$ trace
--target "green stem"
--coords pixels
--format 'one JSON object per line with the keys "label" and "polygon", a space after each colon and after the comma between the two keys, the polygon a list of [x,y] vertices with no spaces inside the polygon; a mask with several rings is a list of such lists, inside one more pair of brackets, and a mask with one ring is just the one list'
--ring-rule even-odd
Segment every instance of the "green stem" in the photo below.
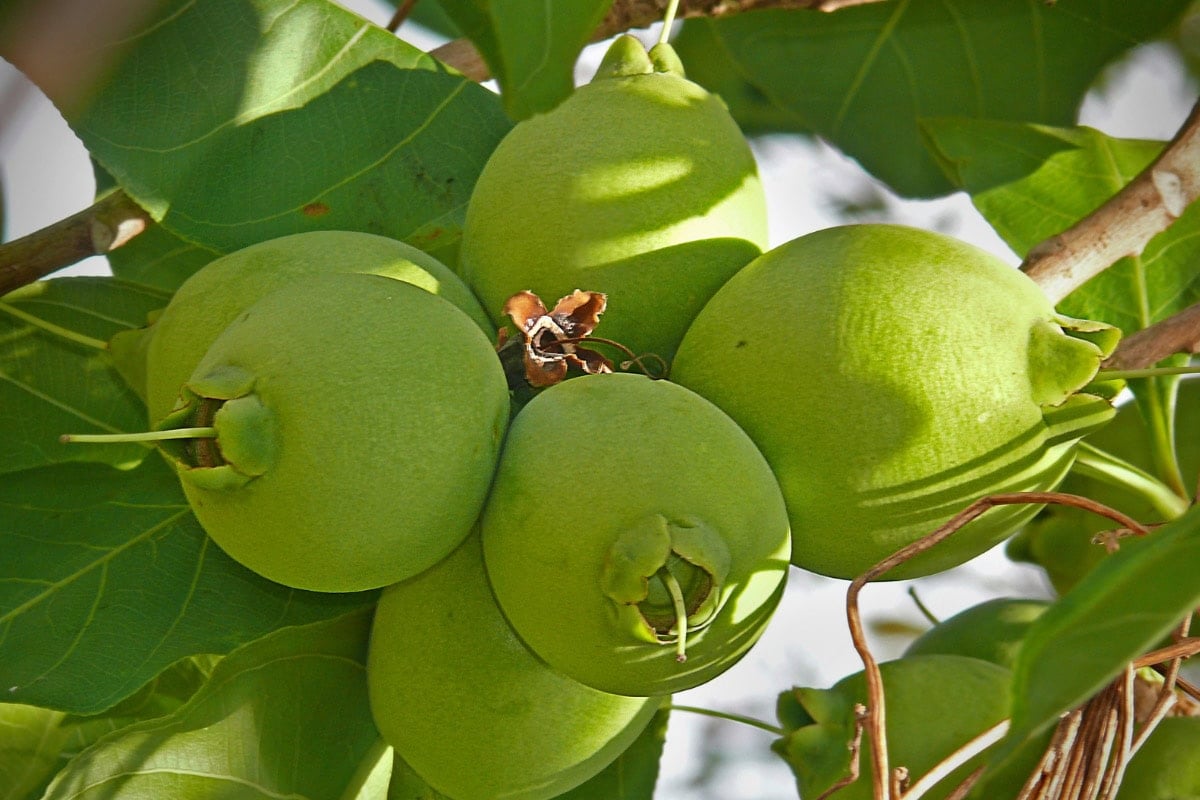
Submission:
{"label": "green stem", "polygon": [[5,312],[12,316],[38,328],[67,340],[92,348],[100,350],[107,350],[107,343],[102,341],[54,324],[25,312],[6,303],[0,302],[0,310]]}
{"label": "green stem", "polygon": [[670,31],[674,21],[677,11],[679,0],[670,0],[664,16],[662,30],[657,44],[665,44],[668,42]]}
{"label": "green stem", "polygon": [[699,707],[685,705],[667,704],[664,709],[671,711],[682,711],[737,722],[769,732],[782,737],[787,735],[787,731],[782,728],[751,717]]}
{"label": "green stem", "polygon": [[1190,365],[1175,367],[1160,367],[1124,370],[1099,370],[1094,381],[1123,380],[1158,377],[1163,376],[1200,374],[1200,365]]}
{"label": "green stem", "polygon": [[155,431],[132,433],[106,434],[63,434],[60,438],[61,443],[112,443],[135,442],[150,442],[185,439],[216,438],[217,432],[215,427],[186,427],[161,431]]}
{"label": "green stem", "polygon": [[1079,474],[1093,478],[1133,493],[1145,500],[1168,521],[1183,514],[1188,508],[1187,501],[1154,476],[1123,460],[1084,441],[1078,445],[1075,467]]}
{"label": "green stem", "polygon": [[910,586],[907,591],[910,597],[920,612],[932,625],[937,626],[941,622],[923,602],[919,597],[914,586]]}
{"label": "green stem", "polygon": [[688,622],[686,605],[681,588],[676,577],[664,566],[660,571],[660,577],[672,599],[675,613],[678,632],[676,644],[676,660],[681,663],[687,660],[686,648],[687,642]]}

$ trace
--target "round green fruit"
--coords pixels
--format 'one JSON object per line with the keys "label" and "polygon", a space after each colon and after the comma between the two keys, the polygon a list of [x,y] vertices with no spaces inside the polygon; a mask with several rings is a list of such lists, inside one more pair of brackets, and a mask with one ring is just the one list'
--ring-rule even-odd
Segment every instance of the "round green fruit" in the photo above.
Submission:
{"label": "round green fruit", "polygon": [[367,676],[373,715],[385,740],[431,787],[457,800],[489,800],[500,797],[529,800],[554,797],[593,777],[630,745],[660,705],[660,698],[632,698],[599,692],[559,674],[531,653],[507,624],[488,586],[479,534],[474,533],[448,557],[420,575],[384,589],[375,614],[368,657]]}
{"label": "round green fruit", "polygon": [[[672,368],[671,378],[716,403],[749,433],[775,471],[788,504],[794,540],[793,564],[840,579],[857,576],[902,547],[930,533],[976,499],[993,493],[1052,489],[1071,465],[1076,439],[1113,415],[1107,400],[1078,391],[1090,381],[1118,335],[1108,326],[1059,317],[1033,281],[984,251],[940,234],[896,225],[868,224],[828,229],[796,239],[761,256],[738,273],[712,298],[687,332]],[[991,509],[949,539],[885,575],[892,579],[930,574],[960,564],[1002,540],[1036,511],[1035,505]]]}
{"label": "round green fruit", "polygon": [[1169,717],[1162,720],[1128,764],[1117,795],[1117,800],[1200,800],[1200,717]]}
{"label": "round green fruit", "polygon": [[508,416],[508,389],[493,347],[476,324],[451,303],[407,283],[371,274],[318,275],[273,292],[248,308],[217,337],[184,386],[182,404],[157,426],[160,430],[212,426],[216,438],[189,438],[164,448],[175,465],[194,513],[213,540],[235,560],[272,580],[297,588],[331,592],[357,591],[391,584],[424,570],[452,551],[473,526],[491,480]]}
{"label": "round green fruit", "polygon": [[[939,654],[907,657],[879,665],[885,692],[885,723],[890,767],[907,767],[914,783],[954,751],[1008,717],[1010,671],[993,663],[963,656]],[[787,734],[771,746],[793,768],[801,798],[816,798],[850,774],[850,754],[848,747],[854,736],[854,704],[868,704],[865,675],[861,672],[841,680],[830,689],[796,688],[779,696],[778,717]],[[871,736],[862,735],[859,779],[830,795],[831,800],[870,800],[872,792]],[[983,761],[987,754],[976,754],[921,797],[925,800],[942,800]],[[994,797],[1014,797],[1021,784],[1017,781],[1011,794],[998,794]]]}
{"label": "round green fruit", "polygon": [[969,608],[943,621],[914,640],[905,651],[905,656],[935,654],[956,654],[991,662],[1011,669],[1015,662],[1020,645],[1029,627],[1050,605],[1047,601],[1030,599],[996,598]]}
{"label": "round green fruit", "polygon": [[654,353],[669,361],[688,324],[715,290],[766,246],[765,199],[750,148],[721,100],[687,79],[670,45],[659,45],[648,54],[637,40],[626,35],[614,43],[595,78],[551,111],[520,122],[501,142],[480,174],[468,206],[459,269],[498,324],[504,324],[504,302],[517,291],[531,290],[549,303],[580,288],[608,295],[608,307],[597,335],[621,342],[636,353]]}
{"label": "round green fruit", "polygon": [[218,258],[198,271],[182,284],[151,329],[146,354],[146,397],[150,421],[155,424],[174,408],[183,385],[212,342],[241,313],[260,298],[299,279],[326,273],[365,273],[381,275],[407,282],[447,299],[474,320],[490,338],[496,331],[469,289],[451,270],[429,255],[405,243],[379,235],[347,231],[313,231],[264,241]]}
{"label": "round green fruit", "polygon": [[583,376],[551,387],[532,400],[514,419],[481,522],[487,569],[498,600],[510,622],[534,652],[561,672],[603,691],[642,696],[665,694],[696,686],[722,672],[739,659],[761,634],[784,588],[790,545],[785,508],[773,475],[750,439],[721,411],[681,386],[629,374]]}

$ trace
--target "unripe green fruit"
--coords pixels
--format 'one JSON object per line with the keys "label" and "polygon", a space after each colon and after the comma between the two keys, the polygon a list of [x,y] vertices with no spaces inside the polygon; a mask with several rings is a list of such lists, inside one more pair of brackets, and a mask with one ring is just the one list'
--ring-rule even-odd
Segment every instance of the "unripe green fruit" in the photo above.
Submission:
{"label": "unripe green fruit", "polygon": [[943,621],[914,640],[905,651],[905,656],[936,654],[955,654],[985,660],[1011,669],[1015,662],[1020,645],[1030,626],[1050,605],[1047,601],[1030,599],[996,598],[971,607]]}
{"label": "unripe green fruit", "polygon": [[529,800],[554,797],[591,778],[628,747],[660,706],[659,698],[631,698],[595,691],[554,671],[527,650],[505,620],[492,595],[485,572],[480,537],[476,531],[449,557],[420,575],[385,589],[375,612],[367,671],[372,710],[382,736],[429,785],[456,800],[489,800],[500,797]]}
{"label": "unripe green fruit", "polygon": [[[907,767],[914,782],[956,750],[1008,717],[1010,671],[992,663],[962,656],[941,654],[908,657],[880,664],[886,704],[885,726],[891,767]],[[861,672],[843,679],[828,690],[798,688],[779,696],[778,716],[788,735],[772,744],[772,749],[789,763],[795,774],[801,798],[816,798],[850,772],[850,754],[847,747],[854,735],[854,704],[867,704],[866,676]],[[871,737],[864,732],[860,754],[860,779],[830,795],[831,800],[870,800],[872,793]],[[979,753],[921,797],[925,800],[943,800],[987,755]],[[1011,794],[996,794],[996,799],[1014,797],[1021,784],[1017,781]]]}
{"label": "unripe green fruit", "polygon": [[669,360],[691,319],[722,284],[766,246],[765,199],[750,148],[720,99],[686,79],[670,45],[658,45],[649,55],[634,37],[622,37],[614,43],[596,77],[551,111],[520,122],[502,141],[480,174],[467,209],[459,269],[497,323],[504,324],[504,302],[517,291],[530,290],[549,302],[578,288],[608,294],[608,307],[597,335],[621,342],[636,353],[655,353]]}
{"label": "unripe green fruit", "polygon": [[773,475],[750,439],[717,408],[680,386],[629,373],[582,376],[548,388],[525,407],[513,422],[481,522],[486,565],[497,599],[514,628],[536,654],[561,672],[605,692],[647,696],[676,692],[705,682],[735,663],[760,636],[784,588],[790,545],[785,508]]}
{"label": "unripe green fruit", "polygon": [[329,273],[365,273],[382,275],[413,284],[448,300],[473,319],[490,338],[494,328],[468,288],[451,270],[429,255],[405,243],[379,235],[347,231],[313,231],[264,241],[215,259],[184,282],[152,328],[146,356],[147,404],[151,423],[157,422],[173,409],[182,386],[215,338],[243,311],[265,295],[304,277]]}
{"label": "unripe green fruit", "polygon": [[1170,717],[1162,720],[1128,764],[1117,795],[1117,800],[1197,800],[1200,796],[1200,717]]}
{"label": "unripe green fruit", "polygon": [[[756,259],[727,283],[698,316],[680,346],[670,377],[721,406],[755,440],[777,475],[788,504],[794,539],[793,564],[841,579],[857,576],[900,548],[928,534],[979,497],[993,493],[1052,489],[1072,464],[1074,443],[1084,432],[1110,418],[1112,407],[1100,397],[1075,393],[1090,381],[1117,335],[1109,326],[1061,318],[1031,279],[983,251],[940,234],[894,225],[873,224],[832,228],[796,239]],[[999,542],[1036,511],[1035,505],[992,508],[944,542],[885,575],[891,579],[926,575],[962,563]]]}
{"label": "unripe green fruit", "polygon": [[211,424],[217,436],[168,447],[191,505],[203,528],[232,558],[270,579],[297,588],[338,593],[388,585],[424,570],[451,552],[472,528],[490,483],[508,416],[508,389],[492,345],[474,322],[449,302],[407,283],[373,275],[317,275],[267,295],[234,320],[213,343],[184,387],[185,402],[158,426],[162,430]]}

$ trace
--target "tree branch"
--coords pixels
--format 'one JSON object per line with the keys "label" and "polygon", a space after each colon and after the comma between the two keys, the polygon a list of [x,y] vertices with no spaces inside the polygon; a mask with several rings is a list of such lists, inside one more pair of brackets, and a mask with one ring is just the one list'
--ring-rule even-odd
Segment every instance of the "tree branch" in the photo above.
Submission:
{"label": "tree branch", "polygon": [[1199,101],[1173,140],[1153,163],[1103,205],[1068,229],[1040,243],[1030,251],[1021,267],[1043,290],[1055,305],[1081,285],[1123,257],[1139,255],[1153,237],[1169,227],[1200,194],[1200,105]]}
{"label": "tree branch", "polygon": [[[784,9],[796,9],[831,12],[844,7],[882,1],[878,0],[681,0],[677,15],[679,19],[697,17],[718,18],[744,12],[769,8]],[[628,30],[647,27],[662,20],[669,0],[615,0],[608,13],[591,37],[591,41],[601,41]],[[457,39],[431,51],[432,55],[476,82],[487,80],[491,74],[481,55],[468,39]]]}
{"label": "tree branch", "polygon": [[1151,367],[1169,356],[1179,353],[1195,353],[1200,351],[1200,302],[1123,339],[1109,358],[1103,364],[1101,368],[1115,370],[1130,370]]}
{"label": "tree branch", "polygon": [[115,190],[85,210],[21,238],[0,246],[0,296],[92,255],[101,255],[119,247],[144,230],[151,220],[148,214],[121,190]]}

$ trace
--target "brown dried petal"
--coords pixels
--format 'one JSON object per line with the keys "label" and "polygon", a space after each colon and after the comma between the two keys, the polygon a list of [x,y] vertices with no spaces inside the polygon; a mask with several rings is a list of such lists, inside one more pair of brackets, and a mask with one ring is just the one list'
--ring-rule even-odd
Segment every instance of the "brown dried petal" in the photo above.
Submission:
{"label": "brown dried petal", "polygon": [[549,313],[539,297],[531,291],[525,290],[514,294],[508,298],[503,309],[504,313],[512,319],[514,324],[519,331],[526,332],[535,324],[538,318],[545,316]]}
{"label": "brown dried petal", "polygon": [[566,376],[568,370],[567,361],[563,356],[549,358],[538,355],[527,347],[524,360],[526,380],[534,387],[546,387],[562,381]]}
{"label": "brown dried petal", "polygon": [[596,351],[578,346],[573,356],[567,358],[588,374],[595,374],[610,373],[614,371],[612,361]]}
{"label": "brown dried petal", "polygon": [[559,299],[550,315],[569,338],[589,336],[599,322],[599,319],[606,307],[607,298],[605,294],[598,292],[576,290]]}

